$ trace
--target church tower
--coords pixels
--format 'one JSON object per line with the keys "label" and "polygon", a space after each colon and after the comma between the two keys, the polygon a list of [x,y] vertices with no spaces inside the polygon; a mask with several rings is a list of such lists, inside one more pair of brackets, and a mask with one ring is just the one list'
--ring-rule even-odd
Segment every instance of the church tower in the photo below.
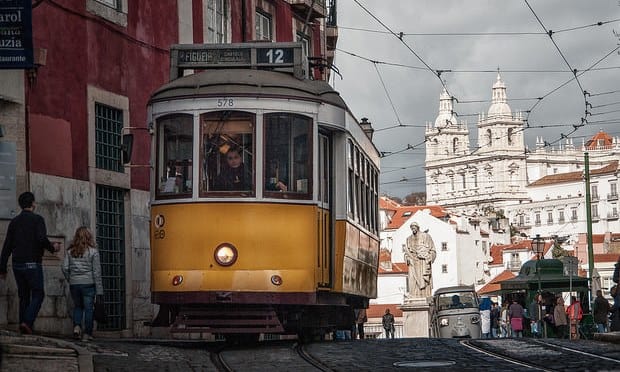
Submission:
{"label": "church tower", "polygon": [[454,100],[444,88],[440,96],[439,113],[433,125],[428,123],[426,129],[426,157],[427,161],[431,161],[461,157],[469,153],[469,133],[466,122],[458,123],[453,107]]}
{"label": "church tower", "polygon": [[480,114],[477,125],[478,131],[478,146],[470,150],[467,124],[457,124],[453,109],[453,99],[444,91],[441,96],[439,114],[433,125],[426,125],[426,160],[425,164],[427,204],[432,205],[440,205],[448,209],[468,214],[480,214],[491,209],[498,210],[504,206],[526,200],[527,170],[523,130],[524,124],[521,113],[513,114],[507,102],[506,87],[498,71],[497,78],[492,89],[492,102],[486,114]]}

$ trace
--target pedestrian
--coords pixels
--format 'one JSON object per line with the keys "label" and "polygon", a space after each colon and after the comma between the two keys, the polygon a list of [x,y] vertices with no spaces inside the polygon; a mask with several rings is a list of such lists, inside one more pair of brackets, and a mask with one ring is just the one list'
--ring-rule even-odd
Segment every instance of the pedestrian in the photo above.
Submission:
{"label": "pedestrian", "polygon": [[610,330],[615,332],[616,331],[620,331],[620,290],[618,290],[618,285],[620,278],[620,255],[615,265],[613,274],[612,279],[615,284],[610,289],[610,293],[614,300],[614,303],[611,309],[611,319]]}
{"label": "pedestrian", "polygon": [[541,337],[541,327],[542,313],[541,302],[542,297],[540,293],[539,293],[534,296],[528,308],[528,312],[530,319],[530,325],[531,329],[532,337],[539,338]]}
{"label": "pedestrian", "polygon": [[506,301],[502,303],[502,309],[500,315],[500,323],[501,337],[504,338],[509,337],[510,335],[509,317],[508,314],[508,302]]}
{"label": "pedestrian", "polygon": [[481,326],[482,338],[490,338],[491,326],[490,311],[492,306],[491,301],[488,297],[483,297],[481,302],[479,306],[480,317],[481,321]]}
{"label": "pedestrian", "polygon": [[522,330],[523,332],[523,323],[524,309],[518,302],[516,298],[514,298],[508,310],[508,314],[510,321],[511,330],[512,336],[517,337],[522,337],[523,335]]}
{"label": "pedestrian", "polygon": [[557,337],[561,339],[566,338],[567,334],[568,319],[567,318],[566,309],[564,304],[564,300],[560,295],[556,301],[556,305],[554,308],[554,321],[556,332]]}
{"label": "pedestrian", "polygon": [[501,335],[499,330],[500,324],[499,320],[500,316],[500,310],[497,303],[493,301],[490,314],[491,322],[491,334],[492,338],[497,338]]}
{"label": "pedestrian", "polygon": [[395,323],[393,314],[390,313],[390,309],[388,307],[385,311],[385,313],[382,318],[382,324],[386,334],[386,339],[390,338],[394,339],[394,332],[395,330],[394,321]]}
{"label": "pedestrian", "polygon": [[[97,295],[97,302],[103,301],[103,290],[101,272],[100,258],[93,235],[87,227],[83,226],[77,229],[72,242],[68,249],[63,261],[61,268],[64,275],[69,283],[71,296],[74,304],[73,315],[73,334],[74,338],[88,341],[92,339],[93,327],[93,317],[95,297]],[[84,331],[82,334],[82,319],[84,324]]]}
{"label": "pedestrian", "polygon": [[570,339],[579,339],[579,325],[583,315],[582,307],[579,301],[575,296],[571,296],[571,303],[566,310],[569,319],[570,327]]}
{"label": "pedestrian", "polygon": [[611,307],[608,301],[604,298],[602,294],[602,290],[597,290],[594,305],[593,313],[594,317],[594,321],[597,326],[597,333],[603,333],[607,332],[608,318]]}
{"label": "pedestrian", "polygon": [[17,287],[19,302],[19,329],[22,333],[29,334],[33,333],[35,321],[45,297],[42,258],[45,249],[53,253],[60,251],[60,243],[56,242],[52,244],[47,237],[47,232],[44,218],[33,212],[36,206],[34,194],[30,192],[24,192],[17,199],[22,212],[10,221],[0,258],[0,279],[6,279],[8,259],[12,254],[12,267]]}
{"label": "pedestrian", "polygon": [[361,308],[363,309],[356,309],[356,316],[357,334],[359,338],[360,339],[364,339],[365,335],[364,334],[364,323],[368,321],[367,320],[366,309]]}

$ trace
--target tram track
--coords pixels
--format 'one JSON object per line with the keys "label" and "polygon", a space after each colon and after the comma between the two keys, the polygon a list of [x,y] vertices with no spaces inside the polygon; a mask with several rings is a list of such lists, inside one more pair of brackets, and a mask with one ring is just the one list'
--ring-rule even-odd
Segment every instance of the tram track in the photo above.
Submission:
{"label": "tram track", "polygon": [[[473,340],[464,340],[459,343],[464,346],[476,351],[507,362],[532,369],[546,371],[564,370],[567,366],[571,366],[579,370],[591,369],[595,365],[596,369],[611,370],[620,370],[620,360],[615,359],[595,353],[574,348],[568,345],[536,339],[519,338],[521,339]],[[562,364],[553,364],[560,360]]]}
{"label": "tram track", "polygon": [[471,340],[461,340],[460,344],[470,349],[475,351],[492,357],[498,359],[514,364],[519,366],[541,371],[553,371],[553,370],[542,368],[534,364],[529,363],[525,361],[513,358],[501,353],[484,348],[477,345],[472,344]]}
{"label": "tram track", "polygon": [[304,347],[304,345],[299,343],[294,344],[294,348],[297,352],[300,357],[307,362],[312,366],[323,372],[332,372],[333,370],[329,368],[316,359],[310,355]]}
{"label": "tram track", "polygon": [[[212,363],[218,371],[225,372],[258,370],[256,365],[264,365],[260,370],[267,370],[272,366],[275,359],[292,370],[305,371],[315,370],[325,372],[332,372],[333,370],[311,355],[306,350],[303,343],[296,342],[285,342],[278,341],[274,342],[261,342],[251,345],[246,345],[240,348],[228,345],[223,345],[210,351],[210,359]],[[253,367],[248,367],[247,360],[250,356],[252,360]]]}

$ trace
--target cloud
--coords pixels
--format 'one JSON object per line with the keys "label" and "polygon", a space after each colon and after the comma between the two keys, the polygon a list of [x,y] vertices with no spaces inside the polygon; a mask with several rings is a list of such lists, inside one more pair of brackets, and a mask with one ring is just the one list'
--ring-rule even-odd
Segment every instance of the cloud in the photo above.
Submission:
{"label": "cloud", "polygon": [[[620,4],[615,0],[588,2],[577,0],[480,1],[368,0],[339,0],[338,5],[339,37],[335,61],[344,79],[336,77],[332,82],[358,118],[368,117],[377,131],[374,140],[379,150],[390,154],[424,141],[424,125],[437,117],[442,83],[431,70],[453,70],[440,74],[449,91],[459,102],[454,105],[460,121],[466,121],[470,131],[470,148],[477,146],[476,115],[489,109],[492,87],[499,67],[508,92],[509,104],[514,112],[531,110],[529,124],[547,128],[530,128],[525,131],[526,146],[533,147],[536,136],[543,136],[549,142],[557,141],[562,133],[569,133],[585,114],[585,101],[581,89],[597,94],[620,89],[620,63],[620,56],[617,52],[595,64],[620,43],[613,31],[620,31]],[[425,191],[424,169],[425,147],[424,143],[411,149],[382,159],[381,192],[401,197],[413,191]],[[620,119],[619,112],[587,117],[589,121],[604,121],[581,128],[571,136],[576,144],[601,129],[620,137],[620,131],[615,129]],[[620,92],[586,97],[594,106],[620,102]],[[596,64],[595,69],[578,77],[581,87],[574,80],[553,92],[558,87],[572,78],[571,67],[581,72]],[[402,32],[405,45],[382,26],[377,19],[396,33]],[[403,65],[377,64],[347,54],[353,53],[371,60]],[[614,110],[614,106],[597,108],[598,113]],[[416,126],[381,130],[399,124]],[[553,29],[553,42],[544,31]],[[598,22],[605,22],[601,26],[584,27]],[[360,7],[357,2],[365,7],[376,19]],[[545,97],[537,105],[535,97]],[[548,127],[552,124],[564,126]]]}

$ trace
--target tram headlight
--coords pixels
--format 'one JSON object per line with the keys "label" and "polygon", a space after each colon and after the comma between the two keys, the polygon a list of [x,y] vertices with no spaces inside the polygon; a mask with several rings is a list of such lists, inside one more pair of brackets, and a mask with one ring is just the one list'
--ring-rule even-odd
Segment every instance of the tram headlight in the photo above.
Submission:
{"label": "tram headlight", "polygon": [[440,325],[443,327],[448,326],[449,324],[449,319],[447,318],[442,318],[440,321]]}
{"label": "tram headlight", "polygon": [[227,243],[222,243],[216,248],[214,253],[214,257],[217,263],[222,266],[230,266],[237,260],[238,252],[234,245]]}
{"label": "tram headlight", "polygon": [[183,281],[183,276],[181,275],[175,275],[172,280],[172,284],[173,286],[177,286],[181,284]]}
{"label": "tram headlight", "polygon": [[478,315],[475,315],[471,316],[471,323],[475,324],[479,322],[480,320],[479,316]]}

